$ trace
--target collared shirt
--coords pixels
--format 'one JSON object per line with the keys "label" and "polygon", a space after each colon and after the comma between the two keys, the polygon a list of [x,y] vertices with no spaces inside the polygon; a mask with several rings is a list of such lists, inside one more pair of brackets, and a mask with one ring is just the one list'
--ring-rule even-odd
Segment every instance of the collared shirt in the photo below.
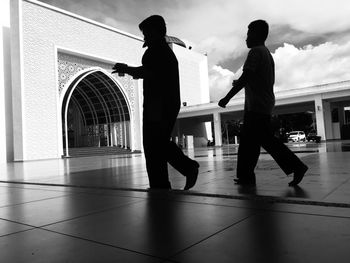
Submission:
{"label": "collared shirt", "polygon": [[251,48],[248,54],[247,58],[243,67],[243,71],[249,69],[253,74],[253,78],[248,79],[248,83],[245,88],[245,110],[258,113],[267,114],[271,114],[275,104],[275,98],[273,90],[273,86],[275,81],[275,70],[274,61],[272,56],[269,50],[263,45]]}

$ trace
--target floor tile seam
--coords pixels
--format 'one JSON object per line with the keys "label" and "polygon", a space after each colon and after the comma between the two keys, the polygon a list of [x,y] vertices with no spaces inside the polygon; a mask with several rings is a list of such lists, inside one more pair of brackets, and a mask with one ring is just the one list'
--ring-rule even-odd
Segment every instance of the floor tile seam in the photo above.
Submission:
{"label": "floor tile seam", "polygon": [[[0,218],[0,220],[5,221],[11,223],[13,223],[19,225],[25,226],[30,228],[31,229],[35,229],[40,227],[37,226],[33,226],[35,225],[28,224],[21,222],[19,222],[12,220],[4,218]],[[22,230],[25,231],[27,230]],[[23,231],[18,231],[21,232]]]}
{"label": "floor tile seam", "polygon": [[96,244],[104,246],[112,247],[113,248],[118,249],[129,252],[135,253],[141,255],[146,256],[157,259],[162,260],[166,260],[166,258],[150,254],[145,253],[140,251],[133,250],[128,248],[118,246],[103,242],[95,240],[82,237],[69,234],[60,232],[53,230],[48,229],[40,227],[35,228],[40,230],[64,236],[69,237],[76,239],[82,240]]}
{"label": "floor tile seam", "polygon": [[[330,202],[311,200],[298,200],[272,196],[265,196],[261,195],[253,196],[245,196],[233,195],[221,194],[203,193],[188,191],[174,189],[169,192],[177,194],[195,196],[202,196],[215,198],[219,198],[241,200],[252,200],[252,201],[256,200],[258,201],[265,200],[272,203],[279,203],[294,204],[307,205],[331,207],[343,207],[350,208],[350,203],[342,203]],[[145,192],[152,192],[148,189],[132,188],[103,187],[95,186],[72,185],[56,184],[36,183],[26,182],[14,182],[10,181],[10,183],[38,185],[49,186],[68,187],[74,188],[108,190],[128,191]]]}
{"label": "floor tile seam", "polygon": [[17,206],[29,204],[39,202],[46,201],[59,198],[70,196],[70,194],[68,195],[64,195],[53,197],[41,199],[29,201],[21,203],[19,203],[8,205],[0,206],[0,209],[4,208],[15,207]]}
{"label": "floor tile seam", "polygon": [[255,210],[263,211],[269,213],[274,213],[287,214],[291,214],[309,216],[323,217],[332,218],[345,219],[349,219],[350,221],[350,215],[348,216],[335,215],[316,213],[312,213],[293,211],[286,211],[275,209],[273,209],[255,208]]}
{"label": "floor tile seam", "polygon": [[[9,184],[16,184],[14,185],[16,186],[1,186],[0,187],[7,188],[15,189],[32,190],[38,191],[51,192],[68,192],[63,190],[58,190],[43,188],[28,187],[24,187],[22,186],[27,185],[26,181],[21,183],[6,183]],[[52,187],[55,187],[53,186],[49,186],[45,184],[46,185],[38,185],[37,183],[33,183],[32,185]],[[54,186],[57,187],[63,188],[63,186],[61,184],[60,186]],[[16,185],[20,185],[18,186],[17,187]],[[4,183],[2,182],[0,182],[0,183]],[[76,192],[71,192],[74,193]]]}
{"label": "floor tile seam", "polygon": [[179,251],[175,253],[168,258],[170,260],[175,257],[186,251],[187,251],[194,247],[219,234],[222,233],[230,228],[231,228],[249,219],[250,218],[255,216],[259,214],[260,213],[253,213],[249,215],[219,230],[212,234],[211,234],[204,238],[194,243]]}
{"label": "floor tile seam", "polygon": [[[250,201],[261,202],[272,204],[276,203],[302,205],[306,205],[326,207],[350,208],[350,203],[343,203],[329,202],[310,200],[299,200],[291,199],[280,197],[260,195],[254,196],[247,196],[220,194],[205,193],[197,192],[185,192],[181,190],[173,190],[170,192],[175,195],[192,196],[201,197],[218,198],[232,200]],[[132,189],[129,190],[132,191]]]}
{"label": "floor tile seam", "polygon": [[[147,197],[141,197],[129,195],[124,195],[115,193],[111,193],[93,192],[78,192],[80,193],[76,193],[76,194],[83,195],[89,195],[94,196],[115,198],[117,197],[126,198],[136,199],[140,199],[144,200],[149,198]],[[121,190],[115,189],[113,190],[118,191],[120,191]],[[107,189],[105,190],[111,191],[111,189]],[[97,189],[102,191],[104,190],[102,189]],[[73,191],[72,193],[75,194],[75,193]],[[124,192],[126,192],[125,190]]]}
{"label": "floor tile seam", "polygon": [[257,210],[257,208],[255,207],[251,207],[235,205],[218,204],[206,202],[193,201],[179,200],[168,198],[170,199],[164,199],[164,197],[148,197],[151,199],[157,199],[159,200],[173,202],[178,203],[193,204],[200,205],[204,205],[216,207],[230,208],[245,209],[253,210]]}
{"label": "floor tile seam", "polygon": [[324,200],[329,196],[339,189],[339,188],[345,184],[350,181],[350,178],[348,178],[348,179],[344,181],[339,185],[336,187],[330,192],[323,197],[322,200]]}
{"label": "floor tile seam", "polygon": [[4,235],[0,235],[0,239],[3,238],[9,237],[13,235],[22,234],[20,233],[31,231],[37,229],[36,227],[32,227],[32,228],[25,229],[23,230],[10,233]]}
{"label": "floor tile seam", "polygon": [[[48,192],[67,193],[67,197],[69,195],[77,194],[96,195],[102,196],[100,195],[107,196],[111,196],[128,197],[138,199],[144,199],[148,197],[140,197],[129,195],[124,195],[116,194],[116,192],[112,193],[108,193],[94,192],[90,192],[83,190],[85,189],[89,190],[88,188],[92,191],[100,190],[101,191],[107,190],[112,191],[120,191],[117,189],[108,189],[98,188],[82,187],[76,187],[72,186],[73,189],[65,190],[59,190],[35,188],[14,187],[7,187],[10,188],[20,189],[27,190],[31,190]],[[47,184],[41,186],[54,187],[69,188],[70,186],[65,186],[61,185],[57,186],[46,185]],[[81,190],[76,190],[74,189],[83,189]],[[2,193],[5,195],[8,193]],[[125,192],[127,191],[122,191]]]}
{"label": "floor tile seam", "polygon": [[[234,208],[248,210],[255,210],[267,212],[286,213],[294,214],[307,215],[315,216],[332,217],[337,218],[350,219],[350,215],[348,216],[339,216],[326,214],[316,213],[309,213],[293,211],[287,211],[271,208],[265,208],[257,207],[251,206],[253,207],[246,206],[219,204],[215,204],[204,202],[187,201],[177,200],[171,200],[171,199],[168,201],[172,201],[185,203],[202,205],[206,205],[219,207],[228,208]],[[264,202],[265,204],[268,202]]]}
{"label": "floor tile seam", "polygon": [[143,200],[138,200],[140,201],[129,202],[129,203],[113,206],[104,209],[98,210],[96,210],[92,212],[74,217],[66,219],[43,225],[37,226],[35,227],[42,228],[43,228],[58,224],[67,222],[82,218],[91,216],[108,212],[115,209],[128,206],[130,205],[137,204],[145,201]]}
{"label": "floor tile seam", "polygon": [[[185,196],[187,195],[192,196],[205,197],[216,198],[236,200],[251,201],[271,203],[271,204],[276,203],[294,204],[299,205],[307,205],[327,207],[339,207],[350,208],[350,203],[344,203],[328,202],[312,200],[299,200],[272,196],[264,195],[248,196],[238,195],[216,194],[210,193],[187,192],[181,194]],[[171,191],[174,192],[175,194],[175,191]]]}
{"label": "floor tile seam", "polygon": [[[120,190],[116,188],[112,188],[90,187],[81,186],[61,185],[54,185],[56,186],[45,184],[47,183],[29,183],[30,186],[31,185],[37,185],[51,187],[70,188],[74,188],[67,191],[63,190],[55,190],[45,189],[35,188],[13,187],[7,187],[9,188],[13,188],[17,189],[43,191],[48,192],[69,193],[67,196],[75,194],[82,194],[101,195],[99,192],[87,192],[83,190],[76,192],[75,189],[83,189],[98,190],[102,191],[106,190],[113,191],[120,191]],[[116,194],[116,192],[112,193],[103,193],[102,195],[105,196],[111,196],[128,197],[138,199],[144,199],[148,197],[142,197],[123,195]],[[22,183],[12,182],[9,184],[14,184],[27,185],[28,183],[24,182]],[[127,188],[120,188],[123,192],[127,192]],[[143,189],[139,189],[140,191],[138,192],[147,192],[147,190],[143,191]]]}

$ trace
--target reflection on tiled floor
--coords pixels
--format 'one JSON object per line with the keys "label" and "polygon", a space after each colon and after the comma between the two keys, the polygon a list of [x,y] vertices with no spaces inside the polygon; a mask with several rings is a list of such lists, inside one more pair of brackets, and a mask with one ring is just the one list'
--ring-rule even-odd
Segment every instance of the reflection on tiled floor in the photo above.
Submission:
{"label": "reflection on tiled floor", "polygon": [[[162,262],[333,262],[348,263],[350,238],[350,209],[346,208],[267,202],[263,200],[239,200],[201,196],[181,195],[171,191],[159,191],[145,192],[45,186],[1,184],[0,188],[3,196],[11,192],[16,201],[2,199],[0,210],[0,262]],[[32,192],[36,198],[29,198]]]}
{"label": "reflection on tiled floor", "polygon": [[330,144],[301,144],[289,145],[311,169],[298,188],[287,187],[291,177],[286,177],[269,155],[262,154],[257,167],[257,188],[245,188],[234,185],[232,180],[235,176],[236,146],[207,149],[198,149],[188,153],[200,163],[200,173],[197,185],[191,191],[182,191],[185,179],[170,167],[170,177],[174,191],[147,191],[148,182],[142,155],[94,157],[6,164],[0,167],[0,262],[175,262],[350,262],[350,152],[343,151],[345,143],[335,142]]}
{"label": "reflection on tiled floor", "polygon": [[[270,156],[262,151],[256,170],[257,178],[257,188],[248,190],[233,184],[237,158],[237,146],[214,148],[202,148],[187,152],[188,155],[196,159],[200,164],[200,172],[196,186],[185,194],[226,195],[232,197],[238,197],[261,196],[287,199],[295,202],[308,201],[318,202],[341,203],[349,204],[350,182],[349,172],[350,168],[350,152],[341,151],[349,142],[320,143],[299,143],[287,145],[310,167],[299,188],[288,188],[288,182],[292,180],[291,176],[287,177]],[[112,189],[131,189],[146,190],[148,186],[148,181],[143,154],[131,154],[133,155],[103,156],[40,161],[8,164],[0,166],[0,182],[38,183],[48,185],[58,185]],[[183,189],[185,182],[185,178],[169,166],[172,189]]]}

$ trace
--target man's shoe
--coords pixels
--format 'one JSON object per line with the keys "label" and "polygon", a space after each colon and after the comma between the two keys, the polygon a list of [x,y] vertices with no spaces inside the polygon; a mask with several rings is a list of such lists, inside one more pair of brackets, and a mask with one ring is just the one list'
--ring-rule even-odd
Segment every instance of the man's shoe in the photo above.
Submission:
{"label": "man's shoe", "polygon": [[198,162],[193,161],[195,162],[192,168],[191,168],[186,176],[186,183],[184,189],[184,190],[188,190],[194,186],[197,180],[198,176],[199,169],[198,171],[199,166]]}
{"label": "man's shoe", "polygon": [[289,186],[297,186],[302,180],[305,174],[308,169],[307,165],[306,167],[305,165],[303,168],[299,170],[294,172],[294,176],[293,180],[289,183]]}
{"label": "man's shoe", "polygon": [[252,180],[246,180],[238,178],[239,179],[234,179],[235,184],[245,186],[254,186],[256,185],[256,181],[251,179]]}

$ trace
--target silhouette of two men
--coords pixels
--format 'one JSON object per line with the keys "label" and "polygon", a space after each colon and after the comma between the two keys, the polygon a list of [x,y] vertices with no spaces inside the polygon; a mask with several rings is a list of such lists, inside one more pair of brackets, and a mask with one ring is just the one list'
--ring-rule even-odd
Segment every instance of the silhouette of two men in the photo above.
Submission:
{"label": "silhouette of two men", "polygon": [[[166,27],[164,19],[160,16],[155,15],[149,17],[140,23],[139,27],[144,36],[144,45],[147,49],[142,58],[142,67],[130,67],[126,64],[116,63],[113,73],[125,73],[137,78],[142,78],[144,99],[143,110],[143,143],[150,188],[172,189],[168,177],[167,162],[186,177],[185,191],[195,185],[197,179],[199,163],[187,157],[175,143],[170,141],[170,136],[180,108],[180,96],[178,62],[173,52],[166,42]],[[274,136],[271,125],[271,117],[275,102],[273,87],[275,79],[275,68],[274,61],[270,52],[265,45],[269,29],[268,24],[263,20],[257,20],[249,23],[246,42],[250,50],[243,67],[243,72],[239,79],[233,81],[231,90],[217,103],[221,107],[225,107],[231,98],[245,87],[244,123],[239,145],[237,167],[237,176],[236,183],[242,185],[256,185],[256,180],[254,170],[258,160],[261,146],[271,155],[287,175],[293,173],[295,178],[288,185],[297,186],[303,178],[308,168],[292,151]]]}

